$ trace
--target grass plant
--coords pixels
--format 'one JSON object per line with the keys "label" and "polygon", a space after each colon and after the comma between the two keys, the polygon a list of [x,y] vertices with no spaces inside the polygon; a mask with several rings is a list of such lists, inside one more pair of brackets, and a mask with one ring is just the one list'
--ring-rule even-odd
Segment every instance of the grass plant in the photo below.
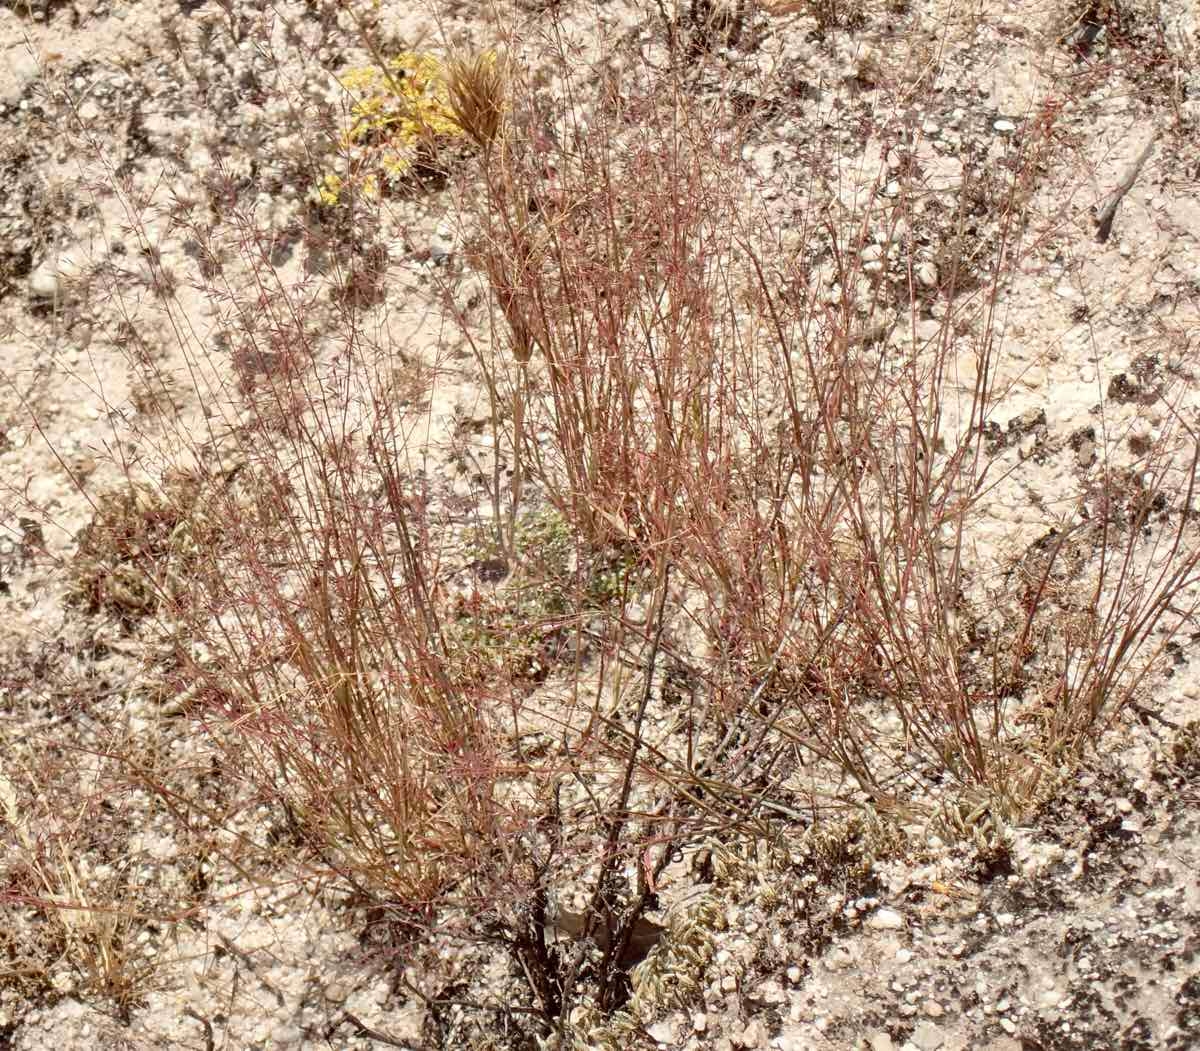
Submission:
{"label": "grass plant", "polygon": [[[359,100],[351,130],[329,128],[325,138],[346,153],[399,123],[401,134],[452,133],[475,147],[445,175],[462,257],[405,293],[442,309],[471,365],[423,347],[419,397],[398,398],[397,349],[378,319],[398,271],[371,233],[408,190],[328,197],[304,215],[308,270],[278,263],[268,217],[217,179],[206,202],[166,201],[168,227],[196,244],[194,273],[170,276],[155,251],[153,229],[114,164],[105,170],[157,299],[129,311],[131,329],[153,312],[174,338],[168,355],[132,354],[129,364],[157,411],[114,426],[114,488],[102,497],[79,485],[95,512],[70,565],[80,615],[111,618],[125,637],[153,643],[151,663],[250,794],[278,808],[312,868],[417,933],[508,948],[533,1036],[584,1041],[582,1019],[637,1018],[649,973],[681,945],[681,922],[653,918],[682,851],[814,834],[850,806],[867,822],[964,836],[1026,819],[1098,736],[1146,693],[1177,635],[1195,620],[1200,564],[1192,424],[1170,405],[1159,441],[1125,477],[1101,463],[1040,545],[1008,557],[977,548],[975,534],[1017,466],[993,447],[1007,412],[1005,301],[1008,279],[1037,260],[1025,220],[1047,143],[1031,135],[987,198],[987,237],[971,179],[944,195],[945,253],[932,266],[915,175],[880,165],[849,204],[813,165],[796,208],[784,213],[744,162],[747,124],[731,92],[698,93],[674,50],[667,71],[602,96],[563,38],[551,34],[554,104],[522,63],[520,42],[446,60],[435,88],[411,75],[412,56],[390,58],[354,83],[437,110],[424,124]],[[465,368],[487,399],[488,465],[461,493],[445,475],[438,386]],[[117,928],[99,921],[65,857],[66,890],[35,864],[48,902],[70,891],[81,907],[64,926],[112,996],[120,995]],[[857,14],[857,4],[802,5],[830,31]],[[461,282],[473,274],[482,290],[483,318],[462,302]],[[10,846],[33,854],[7,794]],[[469,536],[495,541],[496,558],[471,559]],[[209,304],[214,332],[191,328],[197,302]]]}

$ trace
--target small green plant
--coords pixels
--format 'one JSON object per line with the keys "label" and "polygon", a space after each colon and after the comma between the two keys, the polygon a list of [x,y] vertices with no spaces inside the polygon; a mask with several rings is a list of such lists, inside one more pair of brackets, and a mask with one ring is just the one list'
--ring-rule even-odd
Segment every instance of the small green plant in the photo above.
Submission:
{"label": "small green plant", "polygon": [[[515,548],[522,561],[493,594],[476,591],[457,598],[447,632],[456,656],[456,673],[465,679],[500,675],[517,682],[541,682],[552,670],[554,663],[576,647],[580,623],[596,615],[613,614],[641,579],[634,551],[617,548],[596,552],[584,547],[568,522],[553,506],[522,513],[515,526]],[[467,542],[478,555],[473,564],[481,580],[511,567],[487,532],[481,531]]]}
{"label": "small green plant", "polygon": [[462,137],[466,133],[454,115],[448,78],[441,61],[427,52],[403,52],[379,65],[350,68],[338,80],[356,100],[351,109],[352,123],[339,142],[342,153],[352,158],[351,176],[327,172],[316,191],[320,201],[329,206],[337,205],[350,182],[369,197],[379,196],[381,189],[393,189],[423,156],[433,155],[440,143]]}

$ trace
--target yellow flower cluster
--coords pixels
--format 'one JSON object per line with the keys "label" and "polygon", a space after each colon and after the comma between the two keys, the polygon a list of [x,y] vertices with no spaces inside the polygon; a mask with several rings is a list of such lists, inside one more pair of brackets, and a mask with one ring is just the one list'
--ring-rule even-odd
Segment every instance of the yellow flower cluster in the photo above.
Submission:
{"label": "yellow flower cluster", "polygon": [[[379,193],[378,174],[386,180],[395,180],[411,168],[418,146],[435,146],[438,141],[463,136],[463,130],[454,118],[442,65],[432,54],[406,51],[388,60],[385,67],[373,66],[350,69],[339,78],[339,83],[357,99],[351,111],[352,124],[341,140],[343,154],[366,153],[369,159],[368,167],[377,168],[359,180],[359,188],[370,197]],[[318,186],[318,198],[326,205],[337,205],[347,181],[343,176],[329,172]]]}

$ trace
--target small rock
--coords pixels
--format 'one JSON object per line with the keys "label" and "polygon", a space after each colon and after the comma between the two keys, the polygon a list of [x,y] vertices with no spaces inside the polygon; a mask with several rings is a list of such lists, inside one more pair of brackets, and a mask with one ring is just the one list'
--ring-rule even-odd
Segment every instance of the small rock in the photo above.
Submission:
{"label": "small rock", "polygon": [[454,252],[455,244],[453,230],[445,224],[439,224],[430,242],[430,260],[436,265],[441,265],[447,262]]}
{"label": "small rock", "polygon": [[16,104],[27,89],[42,73],[41,65],[36,57],[25,47],[13,47],[6,55],[10,74],[14,82],[13,89],[7,100],[12,104]]}
{"label": "small rock", "polygon": [[678,1043],[678,1030],[674,1019],[667,1018],[654,1023],[646,1028],[646,1033],[657,1043],[674,1046]]}
{"label": "small rock", "polygon": [[914,953],[910,950],[906,948],[901,948],[896,951],[895,958],[899,964],[907,964],[913,959]]}
{"label": "small rock", "polygon": [[914,272],[918,282],[923,287],[928,288],[932,288],[937,285],[939,276],[936,265],[932,261],[924,260],[918,262],[914,268]]}
{"label": "small rock", "polygon": [[936,1051],[945,1043],[945,1036],[940,1028],[927,1021],[921,1021],[915,1028],[910,1038],[910,1042],[921,1051]]}
{"label": "small rock", "polygon": [[993,129],[1002,134],[1010,134],[1016,131],[1016,124],[1010,120],[1001,118],[993,122]]}
{"label": "small rock", "polygon": [[798,984],[801,980],[802,976],[802,970],[797,966],[793,965],[787,968],[786,975],[789,981],[794,984]]}
{"label": "small rock", "polygon": [[81,248],[76,247],[48,257],[30,274],[29,287],[31,295],[36,298],[56,300],[62,298],[71,283],[83,273],[83,252]]}
{"label": "small rock", "polygon": [[886,1031],[880,1031],[871,1035],[868,1039],[868,1044],[871,1051],[893,1051],[894,1046],[890,1036]]}
{"label": "small rock", "polygon": [[942,1017],[944,1013],[944,1009],[940,1003],[934,1000],[928,1000],[924,1005],[924,1011],[927,1017],[934,1019]]}
{"label": "small rock", "polygon": [[843,970],[852,965],[855,959],[854,954],[847,945],[840,945],[832,948],[828,954],[825,964],[830,971],[838,971]]}
{"label": "small rock", "polygon": [[773,1005],[782,1004],[788,999],[788,995],[778,983],[772,980],[768,980],[759,986],[759,996],[762,1002],[766,1004]]}
{"label": "small rock", "polygon": [[707,1014],[699,1012],[693,1016],[692,1023],[693,1030],[698,1033],[702,1033],[706,1031],[708,1024]]}
{"label": "small rock", "polygon": [[735,1043],[746,1049],[765,1047],[768,1040],[767,1028],[761,1020],[755,1019],[746,1024],[739,1038],[735,1036]]}
{"label": "small rock", "polygon": [[894,910],[887,908],[879,908],[866,922],[867,927],[877,930],[895,930],[904,929],[905,921],[902,915]]}
{"label": "small rock", "polygon": [[1096,461],[1097,457],[1096,446],[1095,442],[1088,439],[1084,439],[1079,442],[1078,448],[1076,451],[1076,458],[1078,465],[1082,468],[1088,468]]}
{"label": "small rock", "polygon": [[29,279],[29,287],[32,297],[43,299],[57,299],[62,293],[61,283],[55,266],[44,263],[33,271]]}

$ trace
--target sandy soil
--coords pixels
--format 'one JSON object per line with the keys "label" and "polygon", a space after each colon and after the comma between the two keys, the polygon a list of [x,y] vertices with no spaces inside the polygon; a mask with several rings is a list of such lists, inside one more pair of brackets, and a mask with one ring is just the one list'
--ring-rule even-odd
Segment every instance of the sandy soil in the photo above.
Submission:
{"label": "sandy soil", "polygon": [[[268,227],[282,281],[310,288],[318,342],[337,319],[321,295],[336,277],[304,232],[311,186],[302,113],[337,113],[336,71],[368,61],[350,19],[316,3],[4,0],[0,11],[0,455],[0,780],[7,855],[0,873],[0,1046],[18,1049],[530,1046],[517,1015],[430,1004],[438,998],[521,1002],[511,965],[487,944],[413,945],[356,907],[344,889],[317,878],[278,810],[220,765],[220,756],[160,665],[154,627],[69,603],[78,542],[102,494],[131,474],[155,477],[168,453],[164,414],[203,426],[216,410],[198,402],[186,365],[197,356],[230,375],[263,372],[220,343],[224,307],[190,287],[197,252],[176,205],[218,194]],[[836,191],[847,205],[872,191],[881,170],[915,165],[931,199],[974,170],[1000,172],[1020,133],[1053,127],[1052,150],[1026,204],[1023,262],[998,295],[1003,400],[994,437],[998,483],[972,541],[984,561],[1010,563],[1077,512],[1092,469],[1133,472],[1160,442],[1195,443],[1200,409],[1200,9],[1193,0],[1120,2],[1096,40],[1081,41],[1088,6],[1052,0],[987,3],[865,3],[860,23],[819,33],[806,4],[747,9],[742,33],[705,53],[701,91],[736,83],[757,105],[742,160],[784,224],[806,200],[812,167],[845,171]],[[843,826],[839,850],[819,848],[807,832],[726,860],[699,888],[724,919],[705,936],[705,964],[630,1037],[581,1018],[581,1046],[818,1049],[1143,1049],[1200,1047],[1200,739],[1200,623],[1178,635],[1172,668],[1151,687],[1152,708],[1126,711],[1064,784],[1001,839],[876,834],[869,822]],[[444,500],[484,507],[489,409],[478,366],[441,307],[446,281],[460,305],[474,303],[479,280],[462,257],[449,186],[393,201],[355,250],[382,251],[389,275],[381,301],[363,316],[371,345],[395,358],[397,397],[413,411],[416,454]],[[385,0],[369,16],[387,41],[493,42],[501,26],[522,24],[535,42],[550,14],[518,6],[479,16],[468,4],[427,11]],[[591,60],[635,67],[662,44],[655,6],[616,1],[593,8],[563,4],[562,29]],[[1095,216],[1152,144],[1102,241]],[[27,854],[34,839],[53,886],[31,879]],[[205,801],[204,817],[168,806],[170,791]],[[30,902],[48,895],[73,905],[57,920]],[[106,755],[130,756],[145,777],[118,776]],[[448,546],[448,572],[466,573],[471,552]],[[922,257],[936,283],[942,245],[930,241]],[[177,382],[160,390],[138,360]],[[171,299],[161,295],[164,272],[179,277]],[[936,332],[935,309],[914,327]]]}

